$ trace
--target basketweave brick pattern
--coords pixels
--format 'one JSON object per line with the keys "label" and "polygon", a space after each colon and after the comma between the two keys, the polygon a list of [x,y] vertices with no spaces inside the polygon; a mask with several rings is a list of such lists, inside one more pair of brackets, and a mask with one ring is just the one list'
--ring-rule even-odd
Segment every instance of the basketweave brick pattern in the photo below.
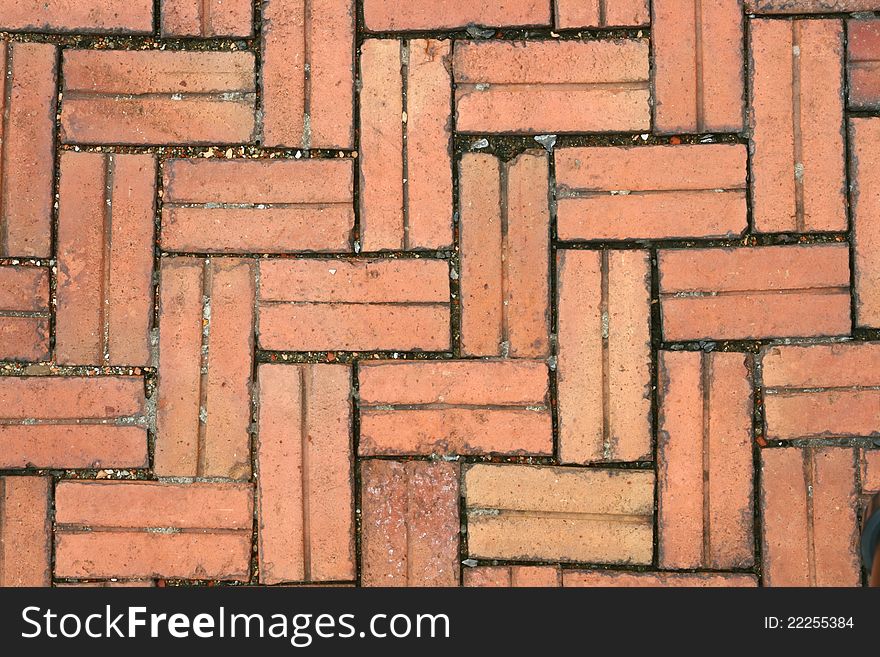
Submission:
{"label": "basketweave brick pattern", "polygon": [[0,585],[74,587],[192,585],[598,587],[621,586],[859,586],[864,584],[857,547],[864,504],[880,487],[880,204],[880,0],[507,0],[493,3],[369,0],[20,0],[0,5]]}

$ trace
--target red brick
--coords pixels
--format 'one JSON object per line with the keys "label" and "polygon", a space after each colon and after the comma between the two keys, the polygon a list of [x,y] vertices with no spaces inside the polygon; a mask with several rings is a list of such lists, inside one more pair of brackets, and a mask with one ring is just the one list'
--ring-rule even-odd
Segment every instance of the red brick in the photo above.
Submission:
{"label": "red brick", "polygon": [[233,259],[164,258],[161,265],[159,324],[159,372],[155,471],[159,476],[248,478],[250,474],[251,371],[254,346],[254,267],[249,261]]}
{"label": "red brick", "polygon": [[548,159],[545,154],[526,152],[509,162],[503,162],[490,155],[468,153],[463,156],[460,169],[461,330],[462,354],[469,356],[504,356],[537,358],[549,355],[549,246]]}
{"label": "red brick", "polygon": [[154,198],[156,190],[156,161],[153,155],[79,153],[67,151],[61,155],[61,177],[59,197],[56,339],[56,357],[59,363],[86,365],[150,365],[150,335],[153,312],[153,262]]}
{"label": "red brick", "polygon": [[843,36],[842,23],[838,20],[755,20],[750,22],[750,89],[751,167],[753,218],[755,229],[760,232],[844,231],[847,227],[844,165]]}
{"label": "red brick", "polygon": [[561,585],[562,574],[559,568],[554,566],[483,566],[479,567],[467,568],[463,570],[463,585],[467,587],[557,587]]}
{"label": "red brick", "polygon": [[148,34],[153,30],[153,0],[14,0],[0,5],[0,30],[94,33],[125,33]]}
{"label": "red brick", "polygon": [[51,584],[51,532],[50,505],[51,477],[27,477],[7,476],[0,478],[0,545],[4,557],[0,563],[0,587],[45,587]]}
{"label": "red brick", "polygon": [[766,14],[797,14],[843,12],[853,12],[873,10],[877,8],[876,2],[872,0],[745,0],[745,7],[747,12]]}
{"label": "red brick", "polygon": [[456,128],[461,131],[482,133],[607,132],[646,130],[650,127],[648,41],[640,40],[551,41],[530,41],[523,43],[508,41],[456,41],[454,48],[453,72],[455,84]]}
{"label": "red brick", "polygon": [[366,29],[374,31],[433,30],[463,27],[473,24],[507,26],[549,25],[550,21],[549,3],[540,0],[507,0],[501,3],[476,3],[465,0],[450,0],[441,4],[430,0],[410,0],[404,3],[393,0],[363,0]]}
{"label": "red brick", "polygon": [[81,578],[140,578],[157,577],[199,579],[248,580],[253,524],[253,497],[250,485],[198,483],[181,485],[152,482],[59,482],[56,493],[56,549],[55,572],[58,577]]}
{"label": "red brick", "polygon": [[880,157],[877,152],[877,147],[880,142],[880,118],[855,118],[850,120],[851,150],[850,168],[853,227],[853,247],[855,322],[857,326],[880,327],[880,227],[875,219],[880,211],[880,202],[872,192],[880,182]]}
{"label": "red brick", "polygon": [[642,251],[591,251],[569,250],[559,252],[557,257],[558,297],[558,340],[557,383],[559,430],[559,460],[564,463],[586,463],[602,461],[634,461],[650,459],[652,436],[651,407],[650,294],[650,265],[648,252]]}
{"label": "red brick", "polygon": [[362,45],[361,68],[360,113],[361,120],[359,152],[361,243],[365,251],[411,249],[444,248],[452,243],[451,120],[449,103],[451,42],[430,40],[368,40]]}
{"label": "red brick", "polygon": [[849,262],[847,245],[829,244],[806,246],[774,246],[750,248],[661,250],[658,255],[663,333],[665,340],[723,339],[728,340],[796,336],[844,335],[850,332]]}
{"label": "red brick", "polygon": [[49,359],[49,272],[47,268],[8,266],[0,266],[0,360],[40,361]]}
{"label": "red brick", "polygon": [[170,251],[224,253],[278,253],[346,251],[350,249],[350,235],[354,224],[352,159],[314,160],[228,160],[174,159],[165,163],[162,220],[162,247]]}
{"label": "red brick", "polygon": [[424,259],[380,260],[264,260],[260,262],[259,342],[262,349],[296,351],[348,350],[414,350],[437,351],[448,349],[450,344],[450,325],[448,265],[445,261]]}
{"label": "red brick", "polygon": [[103,580],[105,581],[81,582],[65,582],[55,583],[53,587],[60,588],[150,588],[155,586],[154,580]]}
{"label": "red brick", "polygon": [[851,449],[833,447],[761,449],[761,501],[764,585],[772,586],[860,586],[860,569],[857,551],[858,525],[856,514],[856,451]]}
{"label": "red brick", "polygon": [[160,30],[162,36],[185,37],[214,37],[227,36],[250,37],[253,32],[253,3],[249,0],[161,0],[161,15]]}
{"label": "red brick", "polygon": [[337,581],[355,579],[355,555],[351,394],[351,369],[341,365],[289,365],[264,364],[259,367],[260,406],[257,455],[259,467],[258,504],[260,582],[269,584],[294,581]]}
{"label": "red brick", "polygon": [[604,563],[651,563],[653,548],[654,473],[642,470],[612,470],[514,465],[476,464],[465,471],[464,486],[468,516],[468,549],[471,556],[482,558],[555,561],[588,561]]}
{"label": "red brick", "polygon": [[849,83],[848,103],[849,109],[868,110],[880,108],[880,20],[870,19],[866,20],[848,20],[847,25],[847,71]]}
{"label": "red brick", "polygon": [[845,344],[799,346],[778,346],[765,348],[762,352],[762,374],[764,389],[765,436],[770,439],[795,439],[815,437],[823,438],[880,435],[880,420],[876,411],[880,405],[880,343],[849,343]]}
{"label": "red brick", "polygon": [[254,54],[247,52],[210,52],[79,50],[65,50],[63,61],[64,80],[61,119],[61,140],[66,143],[99,144],[209,144],[251,142],[255,127],[255,83]]}
{"label": "red brick", "polygon": [[[0,39],[0,89],[0,196],[0,257],[49,257],[51,250],[51,222],[53,202],[54,156],[54,135],[56,104],[57,49],[50,44],[14,43]],[[2,13],[7,10],[0,6],[0,24],[4,23]]]}
{"label": "red brick", "polygon": [[863,449],[861,452],[861,489],[863,493],[875,493],[880,492],[880,450],[873,449],[869,450]]}
{"label": "red brick", "polygon": [[0,442],[4,447],[0,455],[0,469],[31,467],[64,469],[106,467],[147,467],[147,440],[143,380],[138,377],[0,377],[0,398],[5,401],[0,413]]}
{"label": "red brick", "polygon": [[554,0],[555,26],[561,29],[565,29],[585,27],[636,27],[647,26],[650,21],[650,13],[647,0]]}
{"label": "red brick", "polygon": [[563,574],[563,586],[568,587],[734,587],[757,587],[757,578],[750,574],[715,573],[642,572],[635,572],[587,570],[582,571],[566,570]]}
{"label": "red brick", "polygon": [[655,131],[661,134],[719,132],[738,132],[742,130],[744,109],[742,0],[693,0],[693,9],[679,0],[654,0],[651,29],[654,64],[654,105]]}
{"label": "red brick", "polygon": [[366,586],[457,586],[459,582],[459,465],[447,462],[367,460],[361,462],[362,550],[361,585]]}
{"label": "red brick", "polygon": [[556,152],[556,167],[558,210],[558,233],[560,239],[648,239],[734,236],[747,228],[746,209],[746,151],[741,145],[693,145],[671,146],[660,145],[643,147],[594,147],[562,149]]}
{"label": "red brick", "polygon": [[364,363],[359,367],[360,451],[362,455],[393,454],[466,454],[511,453],[547,454],[552,453],[552,421],[548,404],[549,380],[546,364],[535,361],[482,361],[409,361]]}
{"label": "red brick", "polygon": [[354,48],[355,13],[353,0],[264,0],[262,14],[262,40],[263,144],[270,147],[279,146],[310,148],[351,148],[353,144]]}
{"label": "red brick", "polygon": [[749,369],[751,356],[735,353],[661,352],[658,361],[659,375],[658,494],[659,566],[663,568],[696,568],[719,569],[751,567],[753,561],[753,524],[752,393]]}

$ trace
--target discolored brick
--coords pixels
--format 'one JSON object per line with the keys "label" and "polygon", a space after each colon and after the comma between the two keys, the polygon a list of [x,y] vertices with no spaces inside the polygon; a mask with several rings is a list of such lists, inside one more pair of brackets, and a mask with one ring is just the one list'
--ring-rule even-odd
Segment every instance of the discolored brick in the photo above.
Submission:
{"label": "discolored brick", "polygon": [[153,30],[153,0],[14,0],[0,5],[0,30],[93,33],[123,33],[146,34]]}
{"label": "discolored brick", "polygon": [[509,0],[503,3],[475,3],[464,0],[450,0],[444,3],[438,3],[431,0],[410,0],[404,3],[393,0],[364,0],[363,4],[366,29],[373,31],[433,30],[468,26],[472,24],[507,26],[546,25],[550,22],[549,4],[540,0]]}
{"label": "discolored brick", "polygon": [[10,266],[0,266],[0,360],[40,361],[49,359],[49,272],[47,268]]}
{"label": "discolored brick", "polygon": [[764,14],[798,14],[844,12],[855,12],[875,9],[877,4],[872,0],[745,0],[745,11]]}
{"label": "discolored brick", "polygon": [[565,570],[563,574],[563,586],[568,587],[728,587],[757,587],[757,578],[751,574],[715,573],[651,572],[635,572],[587,570]]}
{"label": "discolored brick", "polygon": [[651,439],[650,266],[648,253],[643,251],[594,251],[566,250],[557,253],[558,329],[557,389],[559,430],[559,458],[561,463],[588,463],[602,461],[637,461],[651,458]]}
{"label": "discolored brick", "polygon": [[560,569],[554,566],[482,566],[463,569],[463,585],[467,587],[557,587],[561,585],[563,575]]}

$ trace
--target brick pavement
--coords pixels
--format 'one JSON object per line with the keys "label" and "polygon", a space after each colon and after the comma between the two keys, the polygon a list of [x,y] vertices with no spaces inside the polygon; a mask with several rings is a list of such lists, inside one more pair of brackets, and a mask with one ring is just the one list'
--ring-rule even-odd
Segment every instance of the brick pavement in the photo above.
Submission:
{"label": "brick pavement", "polygon": [[880,2],[874,0],[511,0],[495,3],[370,0],[12,0],[0,11],[0,585],[354,584],[365,586],[857,586],[863,583],[856,545],[865,497],[880,490],[880,141]]}

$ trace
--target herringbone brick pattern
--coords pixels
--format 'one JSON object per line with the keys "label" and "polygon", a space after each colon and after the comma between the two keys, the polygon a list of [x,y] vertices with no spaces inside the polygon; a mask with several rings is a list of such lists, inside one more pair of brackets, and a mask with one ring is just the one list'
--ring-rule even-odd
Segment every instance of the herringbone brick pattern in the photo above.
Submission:
{"label": "herringbone brick pattern", "polygon": [[3,0],[0,17],[0,585],[349,584],[368,586],[648,586],[861,585],[856,547],[864,498],[880,488],[880,41],[879,0],[409,0]]}

